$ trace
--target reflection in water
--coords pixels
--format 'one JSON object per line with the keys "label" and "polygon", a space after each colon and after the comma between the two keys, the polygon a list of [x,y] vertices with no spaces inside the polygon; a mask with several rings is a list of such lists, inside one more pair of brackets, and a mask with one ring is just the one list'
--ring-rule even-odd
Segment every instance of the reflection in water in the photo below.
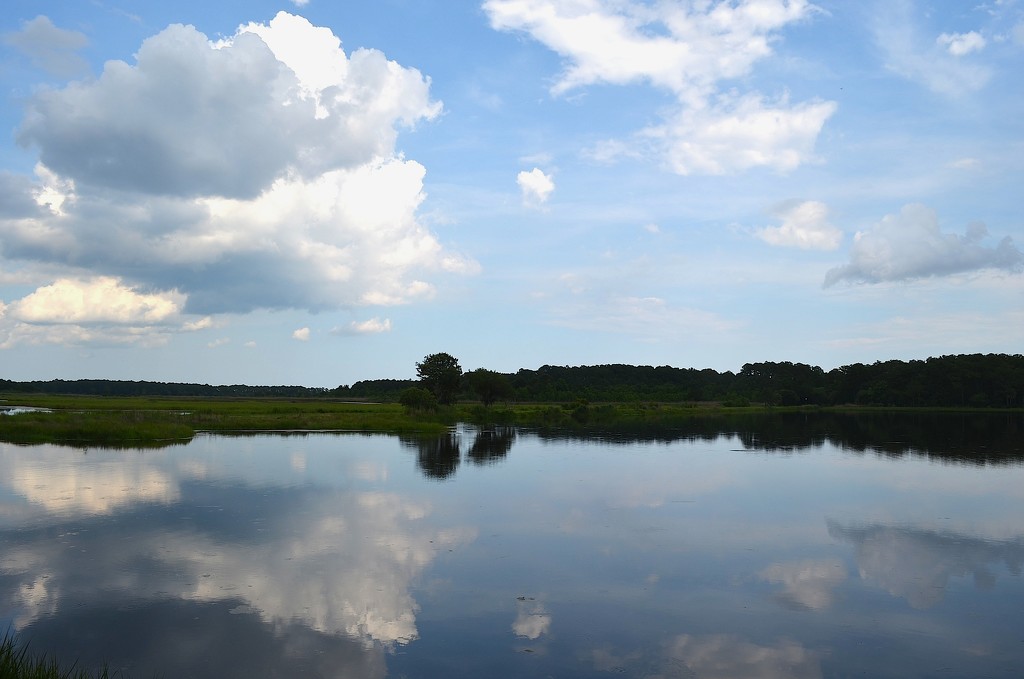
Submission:
{"label": "reflection in water", "polygon": [[424,476],[431,479],[444,480],[455,474],[461,461],[461,436],[454,431],[440,436],[404,436],[400,438],[402,445],[417,452],[417,463]]}
{"label": "reflection in water", "polygon": [[515,427],[496,426],[492,427],[480,428],[468,453],[469,459],[477,464],[493,464],[505,458],[511,449],[515,439]]}
{"label": "reflection in water", "polygon": [[[603,675],[606,671],[640,677],[1020,676],[1024,550],[1024,465],[948,465],[924,456],[853,455],[825,420],[807,425],[820,448],[807,455],[750,454],[743,446],[805,440],[785,429],[755,430],[750,418],[741,433],[600,441],[469,427],[430,440],[379,436],[201,437],[182,447],[156,451],[113,451],[0,445],[0,627],[11,627],[34,647],[91,668],[108,661],[127,676],[497,677]],[[992,441],[988,461],[1017,459]],[[879,451],[893,438],[881,434],[867,445]],[[957,530],[930,530],[938,516]],[[968,425],[968,430],[1008,431],[993,425]]]}
{"label": "reflection in water", "polygon": [[545,609],[544,605],[531,597],[519,596],[517,600],[517,616],[512,625],[512,629],[516,636],[523,637],[531,640],[535,640],[548,632],[551,624],[551,617]]}
{"label": "reflection in water", "polygon": [[819,655],[794,642],[783,640],[773,645],[758,645],[732,635],[721,634],[709,635],[681,634],[666,641],[658,656],[637,652],[618,654],[606,648],[591,651],[590,660],[595,671],[632,676],[689,679],[817,679],[823,676]]}
{"label": "reflection in water", "polygon": [[669,659],[682,665],[694,676],[703,679],[732,679],[739,677],[754,679],[815,679],[822,676],[820,662],[816,654],[793,642],[783,641],[771,646],[757,645],[729,635],[693,636],[684,634],[677,637],[670,643],[667,653]]}
{"label": "reflection in water", "polygon": [[128,455],[122,458],[97,461],[83,460],[81,464],[71,466],[60,463],[67,457],[67,450],[54,447],[40,447],[33,456],[12,458],[5,470],[7,477],[4,483],[16,493],[54,513],[108,514],[118,508],[138,502],[172,503],[178,499],[178,490],[172,479],[162,470],[154,468],[140,456]]}
{"label": "reflection in water", "polygon": [[805,452],[822,449],[827,443],[852,452],[870,452],[886,457],[921,456],[940,461],[975,465],[1024,463],[1024,415],[1016,413],[798,412],[752,412],[746,414],[702,415],[682,419],[667,427],[650,424],[636,424],[581,430],[544,430],[537,433],[541,438],[549,441],[570,440],[618,445],[645,442],[669,444],[679,442],[713,442],[723,437],[738,436],[744,447],[750,450],[776,452]]}
{"label": "reflection in water", "polygon": [[1003,564],[1013,576],[1020,576],[1024,558],[1024,537],[1013,540],[986,540],[963,534],[882,525],[844,526],[829,520],[827,529],[832,537],[855,545],[857,563],[861,577],[880,586],[892,595],[906,600],[913,608],[928,609],[942,600],[951,578],[972,576],[976,587],[991,588],[998,579],[992,568]]}
{"label": "reflection in water", "polygon": [[834,588],[846,580],[847,574],[844,565],[838,559],[824,559],[774,564],[760,573],[760,578],[769,583],[783,585],[783,591],[778,597],[780,602],[787,606],[800,610],[823,610],[832,605]]}

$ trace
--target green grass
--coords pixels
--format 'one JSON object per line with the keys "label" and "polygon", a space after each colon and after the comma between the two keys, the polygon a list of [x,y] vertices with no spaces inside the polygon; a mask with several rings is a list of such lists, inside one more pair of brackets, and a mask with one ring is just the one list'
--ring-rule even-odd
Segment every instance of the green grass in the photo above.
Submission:
{"label": "green grass", "polygon": [[0,395],[0,403],[46,408],[52,412],[29,412],[0,416],[0,440],[16,443],[59,443],[73,445],[100,445],[114,447],[163,446],[189,441],[197,432],[312,431],[362,431],[398,433],[441,432],[454,422],[451,410],[437,413],[411,414],[398,404],[376,404],[330,401],[319,399],[265,399],[139,398],[37,395]]}
{"label": "green grass", "polygon": [[29,654],[27,647],[18,645],[13,637],[7,634],[0,643],[0,678],[5,679],[107,679],[112,676],[106,669],[96,673],[90,673],[83,670],[73,668],[63,668],[52,658],[45,656],[36,656]]}
{"label": "green grass", "polygon": [[[473,403],[462,403],[426,412],[410,412],[399,404],[346,402],[323,399],[241,399],[69,396],[12,394],[0,397],[0,403],[48,408],[53,412],[32,412],[0,416],[0,440],[17,443],[58,443],[67,445],[121,447],[147,447],[172,445],[189,441],[196,432],[244,433],[278,431],[318,431],[429,434],[442,432],[457,422],[582,429],[607,427],[668,426],[696,417],[808,410],[801,406],[766,408],[762,405],[734,406],[712,403],[616,403],[591,404],[582,400],[564,404],[540,403],[485,406]],[[850,407],[812,408],[824,411],[848,411]]]}

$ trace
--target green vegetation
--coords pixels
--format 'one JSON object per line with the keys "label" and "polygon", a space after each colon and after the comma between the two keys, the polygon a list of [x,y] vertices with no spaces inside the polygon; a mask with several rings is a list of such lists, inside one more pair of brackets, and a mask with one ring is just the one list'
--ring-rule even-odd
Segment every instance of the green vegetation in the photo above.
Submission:
{"label": "green vegetation", "polygon": [[83,670],[69,669],[62,669],[54,659],[43,656],[30,656],[27,647],[19,647],[11,635],[6,635],[0,643],[0,676],[4,679],[90,679],[94,678],[105,679],[111,676],[106,669],[98,673],[90,673]]}
{"label": "green vegetation", "polygon": [[171,445],[189,440],[197,431],[228,432],[328,430],[332,431],[439,432],[445,429],[452,414],[440,417],[435,413],[407,414],[399,404],[372,404],[335,402],[318,399],[179,399],[9,394],[2,398],[13,404],[49,408],[53,412],[29,412],[0,416],[0,440],[18,443],[54,443],[129,447]]}
{"label": "green vegetation", "polygon": [[428,354],[421,362],[416,364],[417,375],[424,387],[432,393],[440,404],[449,405],[453,403],[460,390],[463,372],[458,360],[449,354],[445,353]]}
{"label": "green vegetation", "polygon": [[217,386],[190,384],[98,380],[15,382],[0,379],[0,392],[27,394],[71,394],[127,397],[131,396],[196,397],[225,400],[233,398],[262,399],[298,398],[331,401],[340,399],[398,403],[402,393],[409,388],[428,389],[441,404],[478,399],[486,405],[501,402],[530,403],[568,403],[581,398],[593,403],[662,403],[715,402],[739,407],[745,404],[834,406],[847,405],[895,407],[953,407],[1024,408],[1024,355],[990,354],[957,355],[908,361],[892,361],[847,365],[827,371],[807,364],[787,362],[747,363],[737,373],[705,369],[620,365],[574,366],[543,366],[537,370],[522,369],[514,373],[499,373],[482,368],[464,373],[455,358],[448,354],[431,354],[416,366],[420,380],[374,379],[330,389],[292,386],[254,387],[243,385]]}
{"label": "green vegetation", "polygon": [[[21,443],[59,442],[64,444],[117,446],[168,445],[190,439],[195,432],[314,431],[361,431],[433,434],[459,421],[540,427],[670,426],[684,417],[765,409],[879,407],[1020,409],[1024,404],[1024,355],[949,356],[921,361],[858,364],[829,371],[790,362],[746,364],[739,373],[643,366],[544,367],[509,375],[480,368],[464,374],[456,357],[442,353],[428,355],[416,367],[420,380],[383,380],[331,390],[309,390],[302,398],[250,398],[162,396],[168,386],[170,392],[186,391],[190,385],[161,385],[155,395],[116,396],[111,394],[138,391],[151,383],[84,381],[87,392],[108,392],[103,395],[72,395],[79,382],[15,383],[0,380],[0,389],[9,388],[8,403],[53,409],[50,413],[29,412],[0,417],[0,440]],[[344,401],[330,397],[355,393],[358,385],[370,383],[383,403]],[[253,390],[294,390],[298,387],[266,387]],[[42,393],[26,393],[26,385],[39,386]]]}

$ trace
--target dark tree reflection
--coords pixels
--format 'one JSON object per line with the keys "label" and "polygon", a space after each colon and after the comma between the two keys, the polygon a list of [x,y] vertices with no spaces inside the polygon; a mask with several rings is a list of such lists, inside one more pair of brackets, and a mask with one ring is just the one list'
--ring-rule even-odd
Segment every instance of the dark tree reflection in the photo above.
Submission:
{"label": "dark tree reflection", "polygon": [[478,465],[493,464],[505,458],[511,449],[516,436],[514,427],[496,426],[479,430],[467,455],[471,461]]}
{"label": "dark tree reflection", "polygon": [[445,480],[455,474],[461,461],[461,437],[456,433],[450,432],[436,437],[402,436],[400,440],[403,446],[412,450],[416,451],[418,467],[426,477],[438,480]]}

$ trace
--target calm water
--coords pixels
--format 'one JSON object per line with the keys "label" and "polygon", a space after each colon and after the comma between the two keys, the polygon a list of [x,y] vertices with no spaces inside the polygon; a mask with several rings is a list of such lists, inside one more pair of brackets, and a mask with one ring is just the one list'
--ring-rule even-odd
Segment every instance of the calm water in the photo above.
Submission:
{"label": "calm water", "polygon": [[686,429],[605,433],[598,438],[464,427],[451,436],[427,442],[373,435],[201,437],[186,445],[157,450],[120,451],[0,444],[0,627],[10,627],[33,648],[91,668],[105,661],[133,677],[698,677],[1021,677],[1024,673],[1024,427],[1020,415],[986,417],[794,417],[691,423]]}

